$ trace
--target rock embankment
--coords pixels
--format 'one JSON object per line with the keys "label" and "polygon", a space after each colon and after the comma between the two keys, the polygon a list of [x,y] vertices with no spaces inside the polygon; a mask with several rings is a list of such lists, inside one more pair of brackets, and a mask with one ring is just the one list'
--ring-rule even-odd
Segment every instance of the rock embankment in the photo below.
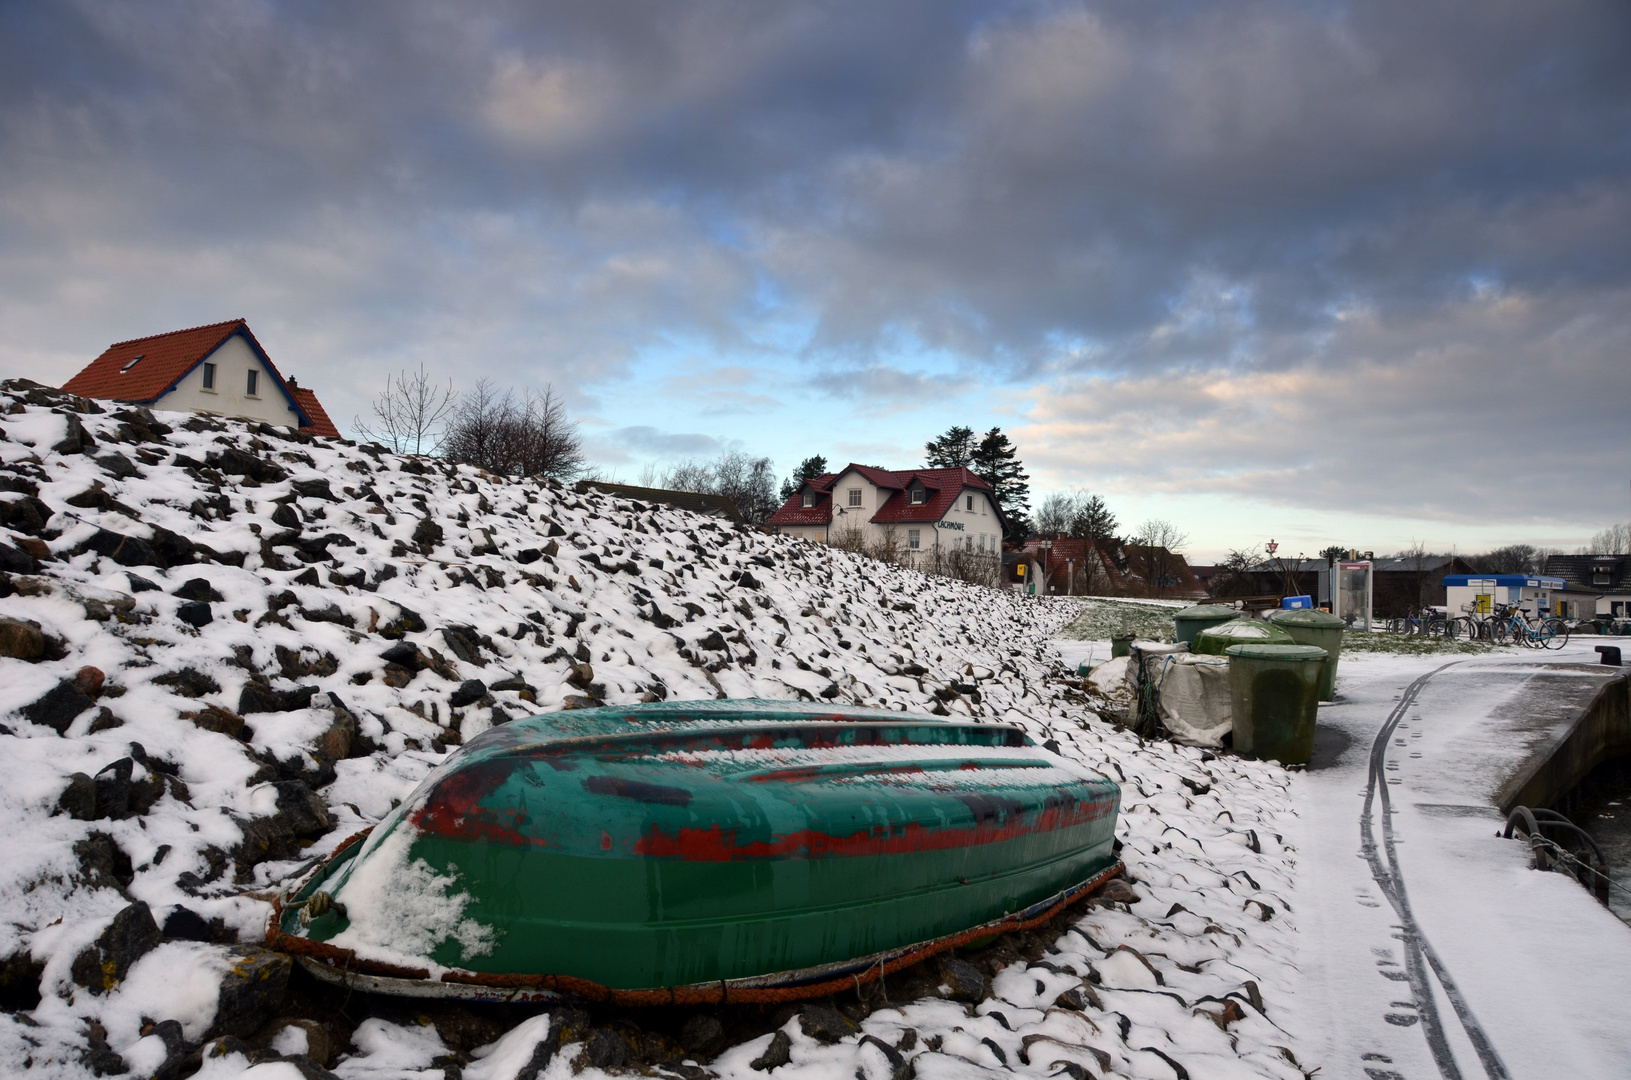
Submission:
{"label": "rock embankment", "polygon": [[[1094,717],[1064,678],[1048,640],[1074,613],[1071,603],[993,592],[666,508],[255,425],[92,402],[16,380],[0,386],[0,801],[8,826],[0,845],[0,1070],[184,1076],[206,1064],[212,1078],[269,1058],[362,1075],[385,1060],[452,1076],[493,1040],[568,1048],[581,1066],[792,1073],[821,1066],[929,1072],[964,1059],[994,1068],[1090,1074],[1217,1056],[1267,1075],[1300,1075],[1264,1010],[1284,964],[1289,858],[1273,837],[1284,780],[1271,769],[1137,740]],[[428,1029],[392,1002],[327,1000],[280,956],[259,949],[269,891],[352,832],[380,819],[450,750],[488,727],[536,712],[609,703],[718,697],[823,701],[1015,722],[1124,783],[1124,852],[1138,884],[1062,923],[1051,938],[949,962],[912,984],[918,1003],[851,1000],[844,1014],[743,1018],[649,1017],[644,1021],[565,1013],[542,1026],[521,1014],[441,1009]]]}

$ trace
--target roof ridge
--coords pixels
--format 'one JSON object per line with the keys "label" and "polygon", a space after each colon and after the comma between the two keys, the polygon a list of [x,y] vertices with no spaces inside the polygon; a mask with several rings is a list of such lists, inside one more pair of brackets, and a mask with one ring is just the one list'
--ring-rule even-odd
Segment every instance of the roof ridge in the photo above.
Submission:
{"label": "roof ridge", "polygon": [[168,337],[209,329],[247,323],[245,317],[239,317],[234,319],[208,324],[203,324],[178,330],[168,331],[112,343],[109,349],[130,345],[159,338]]}

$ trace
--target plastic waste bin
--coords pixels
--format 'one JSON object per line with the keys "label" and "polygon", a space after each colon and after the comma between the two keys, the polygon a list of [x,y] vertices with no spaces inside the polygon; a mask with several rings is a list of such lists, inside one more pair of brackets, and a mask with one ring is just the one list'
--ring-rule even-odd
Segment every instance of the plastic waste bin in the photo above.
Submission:
{"label": "plastic waste bin", "polygon": [[1239,616],[1238,610],[1230,606],[1209,604],[1196,605],[1182,609],[1174,615],[1175,631],[1175,641],[1192,644],[1197,634],[1210,627],[1231,621]]}
{"label": "plastic waste bin", "polygon": [[1325,650],[1308,645],[1238,644],[1228,648],[1234,750],[1261,759],[1275,759],[1286,765],[1306,764],[1312,755],[1318,707],[1318,688],[1326,656]]}
{"label": "plastic waste bin", "polygon": [[1128,656],[1135,636],[1131,634],[1124,635],[1120,634],[1114,634],[1111,639],[1112,648],[1111,653],[1111,659]]}
{"label": "plastic waste bin", "polygon": [[1270,616],[1274,624],[1288,632],[1297,644],[1315,646],[1323,649],[1329,654],[1321,677],[1319,701],[1333,701],[1335,680],[1342,644],[1342,636],[1345,625],[1344,620],[1327,612],[1316,609],[1282,610]]}
{"label": "plastic waste bin", "polygon": [[1225,650],[1232,645],[1249,643],[1295,645],[1295,639],[1285,630],[1270,622],[1253,618],[1237,618],[1201,631],[1190,646],[1193,652],[1212,655],[1225,655]]}

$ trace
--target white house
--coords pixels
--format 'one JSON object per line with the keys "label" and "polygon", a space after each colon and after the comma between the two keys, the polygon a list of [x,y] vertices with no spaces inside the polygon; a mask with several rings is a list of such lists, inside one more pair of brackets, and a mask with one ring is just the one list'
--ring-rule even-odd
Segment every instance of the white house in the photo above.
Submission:
{"label": "white house", "polygon": [[778,533],[829,543],[863,542],[869,546],[890,546],[908,551],[959,551],[999,555],[1005,524],[989,484],[965,468],[894,471],[851,463],[836,473],[824,474],[804,484],[767,522],[767,526]]}
{"label": "white house", "polygon": [[236,320],[115,343],[62,387],[80,396],[140,403],[164,410],[189,411],[258,420],[333,438],[340,434],[310,389],[284,379],[241,318]]}

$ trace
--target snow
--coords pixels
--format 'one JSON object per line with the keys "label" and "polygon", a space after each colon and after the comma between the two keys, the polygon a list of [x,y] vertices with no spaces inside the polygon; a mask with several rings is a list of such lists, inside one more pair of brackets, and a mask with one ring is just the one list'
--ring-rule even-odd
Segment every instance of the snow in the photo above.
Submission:
{"label": "snow", "polygon": [[367,958],[408,966],[418,966],[449,938],[459,943],[463,960],[490,953],[495,931],[464,914],[474,901],[452,876],[437,873],[422,859],[409,859],[410,849],[419,834],[406,824],[375,834],[384,837],[376,842],[372,836],[366,850],[350,864],[348,875],[334,897],[347,908],[348,927],[330,940],[335,947],[352,949]]}
{"label": "snow", "polygon": [[[176,429],[159,442],[119,443],[117,412],[80,415],[98,449],[130,457],[142,475],[121,479],[84,455],[56,455],[65,418],[0,386],[0,487],[32,488],[54,513],[42,538],[0,532],[7,544],[44,539],[53,555],[37,577],[14,576],[0,615],[35,621],[64,648],[61,659],[0,662],[0,959],[23,952],[44,965],[41,1003],[23,1018],[0,1012],[0,1073],[81,1077],[90,1022],[134,1070],[157,1067],[148,1021],[176,1019],[193,1042],[210,1033],[225,946],[166,940],[100,998],[72,984],[72,961],[131,899],[146,900],[159,923],[182,906],[252,943],[271,909],[264,899],[350,835],[397,812],[456,747],[498,722],[599,697],[610,703],[751,697],[819,701],[1014,724],[1123,786],[1119,836],[1133,898],[1089,906],[1036,962],[1009,962],[976,1007],[934,998],[886,1002],[859,1021],[861,1033],[897,1047],[923,1080],[1057,1073],[1065,1061],[1101,1077],[1233,1077],[1431,1075],[1419,1024],[1402,1023],[1401,983],[1375,974],[1403,962],[1392,910],[1357,854],[1369,746],[1402,687],[1446,658],[1370,655],[1343,658],[1338,704],[1321,707],[1321,726],[1349,744],[1331,767],[1303,772],[1138,737],[1093,714],[1074,671],[1080,659],[1108,657],[1108,642],[1068,639],[1131,618],[1164,620],[1172,607],[1019,596],[941,580],[792,538],[764,536],[670,509],[331,442],[297,443],[244,425],[159,417]],[[1628,1000],[1631,934],[1569,880],[1528,871],[1520,844],[1494,841],[1487,791],[1529,744],[1477,737],[1537,675],[1501,650],[1468,658],[1458,679],[1429,684],[1433,727],[1405,718],[1393,819],[1419,920],[1516,1075],[1536,1075],[1545,1048],[1566,1041],[1557,1075],[1608,1076],[1631,1052],[1606,1003]],[[403,849],[340,886],[356,948],[426,951],[448,938],[482,949],[461,885],[409,861]],[[342,1078],[440,1076],[449,1047],[407,1008],[357,1020],[331,1069]],[[238,858],[245,827],[277,810],[276,782],[307,780],[327,804],[334,826],[285,859]],[[784,1024],[792,1054],[774,1080],[884,1080],[890,1058],[860,1034],[823,1046],[793,1018]],[[54,810],[69,780],[128,756],[152,803],[124,818],[80,821]],[[239,561],[124,567],[82,546],[101,528],[157,542],[170,533]],[[533,1060],[553,1021],[526,1016],[463,1065],[469,1080],[510,1080]],[[100,698],[60,735],[21,711],[88,665],[107,675]],[[244,738],[202,728],[208,708],[233,710],[247,686],[316,693],[284,711],[247,713]],[[128,883],[88,880],[74,848],[100,833],[130,860]],[[264,484],[187,465],[233,448],[289,472]],[[756,1080],[768,1033],[725,1050],[704,1065],[723,1080]],[[299,1076],[296,1066],[229,1053],[205,1058],[201,1077]],[[179,622],[177,588],[199,577],[222,596],[202,630]],[[352,755],[329,761],[318,750],[347,716],[357,725]],[[401,641],[429,661],[421,671],[388,670],[379,654]],[[490,688],[475,704],[454,710],[448,695],[469,678]],[[544,1070],[551,1080],[574,1076],[572,1042]],[[70,507],[96,481],[116,505]],[[1081,1012],[1058,1006],[1059,994],[1079,988],[1090,1000]],[[1464,1035],[1456,1038],[1463,1076],[1479,1070]],[[443,538],[422,548],[414,533],[428,520]],[[286,507],[301,526],[297,537],[271,518]],[[294,488],[327,479],[332,500]],[[303,554],[295,541],[340,537]]]}

